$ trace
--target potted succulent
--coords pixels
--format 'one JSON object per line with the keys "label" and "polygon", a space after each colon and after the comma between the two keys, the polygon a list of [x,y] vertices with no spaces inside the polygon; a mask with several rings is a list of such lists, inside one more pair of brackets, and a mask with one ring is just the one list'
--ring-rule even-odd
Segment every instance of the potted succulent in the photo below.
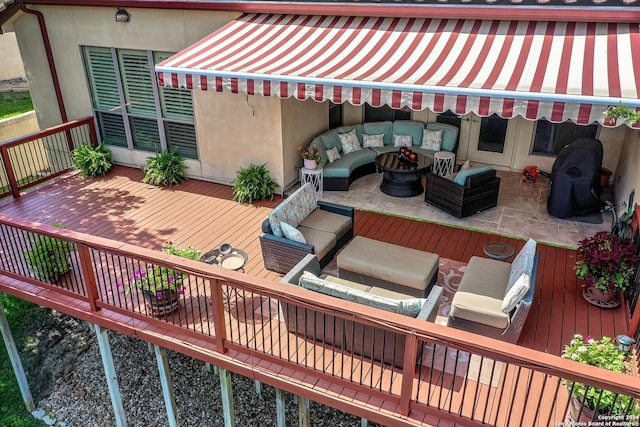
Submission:
{"label": "potted succulent", "polygon": [[[186,274],[170,268],[158,265],[148,264],[144,270],[136,270],[122,293],[128,294],[133,289],[139,289],[144,297],[145,304],[152,314],[157,316],[170,313],[178,308],[179,297],[183,292],[184,282],[186,278]],[[166,253],[194,260],[200,260],[200,251],[192,246],[183,249],[169,241],[165,244],[161,250]],[[121,283],[117,287],[124,287]]]}
{"label": "potted succulent", "polygon": [[[75,249],[73,243],[47,236],[31,234],[30,239],[30,249],[25,251],[23,255],[30,271],[41,281],[56,282],[60,277],[71,269],[70,255]],[[61,228],[65,228],[59,223],[55,222],[51,225]]]}
{"label": "potted succulent", "polygon": [[[630,397],[621,395],[611,391],[605,390],[569,380],[564,380],[571,395],[571,399],[567,415],[570,425],[578,425],[574,423],[597,420],[597,414],[616,415],[636,415],[640,413],[640,408],[635,400]],[[560,357],[612,371],[627,374],[631,372],[631,362],[627,360],[627,354],[619,349],[610,337],[604,336],[599,340],[593,339],[589,336],[585,337],[579,334],[575,334],[570,343],[566,345]]]}
{"label": "potted succulent", "polygon": [[588,302],[603,308],[611,308],[616,307],[620,304],[619,292],[624,292],[629,286],[634,273],[634,268],[639,259],[637,255],[638,251],[633,242],[627,238],[621,238],[606,232],[598,232],[594,236],[585,239],[580,242],[577,253],[577,260],[575,268],[577,277],[584,281],[583,296]]}
{"label": "potted succulent", "polygon": [[304,167],[308,169],[316,169],[318,164],[321,160],[321,157],[318,151],[315,147],[310,147],[304,148],[299,145],[298,150],[304,162]]}

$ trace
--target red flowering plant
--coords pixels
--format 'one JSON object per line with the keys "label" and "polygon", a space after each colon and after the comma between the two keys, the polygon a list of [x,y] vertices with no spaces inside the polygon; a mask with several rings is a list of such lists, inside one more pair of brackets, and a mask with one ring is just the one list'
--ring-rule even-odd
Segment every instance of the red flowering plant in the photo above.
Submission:
{"label": "red flowering plant", "polygon": [[598,232],[594,236],[585,239],[580,242],[577,253],[577,260],[575,268],[577,277],[583,280],[586,287],[593,286],[602,292],[607,293],[619,290],[624,292],[629,286],[634,273],[635,263],[639,262],[638,250],[633,242],[627,238],[621,238],[606,232]]}

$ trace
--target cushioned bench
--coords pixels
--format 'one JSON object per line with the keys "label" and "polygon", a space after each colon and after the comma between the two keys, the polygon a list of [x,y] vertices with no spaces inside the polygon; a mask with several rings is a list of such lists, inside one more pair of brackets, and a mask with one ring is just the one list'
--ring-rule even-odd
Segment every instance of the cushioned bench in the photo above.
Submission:
{"label": "cushioned bench", "polygon": [[356,236],[337,256],[337,262],[340,278],[367,284],[373,286],[381,286],[388,290],[416,297],[422,297],[426,296],[437,279],[439,264],[439,255],[383,242],[360,236]]}
{"label": "cushioned bench", "polygon": [[518,340],[532,303],[537,273],[539,255],[536,251],[536,241],[530,239],[521,250],[511,263],[479,257],[471,258],[452,301],[448,322],[449,326],[514,343]]}
{"label": "cushioned bench", "polygon": [[[402,368],[404,359],[405,336],[391,331],[385,331],[346,319],[340,319],[312,309],[282,302],[281,307],[288,330],[308,338],[344,349],[347,353],[360,355]],[[410,295],[403,294],[381,287],[376,287],[331,276],[322,274],[320,265],[316,256],[309,254],[304,257],[294,268],[281,279],[281,283],[299,286],[309,290],[342,299],[431,322],[435,321],[443,290],[440,286],[433,286],[426,298],[414,298]],[[423,347],[419,347],[418,361]]]}

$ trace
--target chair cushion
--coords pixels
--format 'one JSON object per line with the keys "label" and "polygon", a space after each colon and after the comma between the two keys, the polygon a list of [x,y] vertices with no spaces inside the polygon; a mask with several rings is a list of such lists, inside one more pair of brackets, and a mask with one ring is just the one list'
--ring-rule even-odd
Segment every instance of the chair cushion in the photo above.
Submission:
{"label": "chair cushion", "polygon": [[376,154],[372,149],[366,148],[344,155],[330,164],[326,165],[323,172],[325,178],[330,177],[330,178],[339,177],[348,177],[354,169],[358,167],[374,161]]}
{"label": "chair cushion", "polygon": [[308,244],[314,246],[314,254],[321,260],[336,244],[336,238],[335,234],[326,231],[318,230],[302,226],[299,226],[298,229],[303,235],[307,243]]}
{"label": "chair cushion", "polygon": [[314,186],[309,183],[307,183],[293,193],[284,201],[271,211],[268,218],[273,234],[279,237],[284,237],[280,223],[284,222],[295,228],[312,212],[317,208],[317,203]]}
{"label": "chair cushion", "polygon": [[371,294],[361,290],[352,287],[322,279],[305,270],[300,279],[299,285],[305,289],[312,290],[327,295],[381,309],[387,311],[414,317],[418,315],[426,299],[420,299],[416,298],[401,300],[395,300]]}
{"label": "chair cushion", "polygon": [[472,257],[468,264],[457,291],[452,301],[449,316],[475,322],[502,329],[506,328],[509,323],[509,316],[501,308],[511,267],[510,263],[478,257]]}
{"label": "chair cushion", "polygon": [[510,273],[502,306],[502,311],[508,314],[513,310],[526,294],[530,287],[531,276],[533,272],[533,268],[536,249],[536,241],[530,238],[516,256],[511,264]]}
{"label": "chair cushion", "polygon": [[283,233],[286,238],[300,243],[306,243],[305,239],[301,232],[294,227],[290,225],[285,222],[281,221],[280,223],[281,227]]}
{"label": "chair cushion", "polygon": [[491,171],[493,169],[489,166],[478,166],[476,167],[472,167],[459,171],[454,180],[454,182],[460,185],[465,185],[467,177]]}
{"label": "chair cushion", "polygon": [[422,142],[424,123],[417,121],[408,121],[403,120],[399,121],[394,121],[392,134],[401,135],[412,135],[412,144],[415,145],[420,146]]}
{"label": "chair cushion", "polygon": [[345,234],[352,226],[352,221],[351,217],[334,213],[320,209],[317,209],[304,219],[300,225],[305,227],[328,232],[335,234],[338,238]]}
{"label": "chair cushion", "polygon": [[384,134],[384,139],[383,141],[385,146],[392,145],[393,143],[392,135],[393,133],[393,123],[390,121],[384,121],[380,122],[368,122],[363,124],[363,134]]}

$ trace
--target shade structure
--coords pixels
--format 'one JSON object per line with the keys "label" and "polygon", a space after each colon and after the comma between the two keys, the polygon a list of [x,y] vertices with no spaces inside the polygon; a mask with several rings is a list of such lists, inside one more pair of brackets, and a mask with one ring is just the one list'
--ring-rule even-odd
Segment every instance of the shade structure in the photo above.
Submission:
{"label": "shade structure", "polygon": [[460,115],[472,112],[482,117],[496,113],[507,119],[519,115],[532,120],[543,118],[556,122],[571,120],[580,124],[600,122],[606,125],[616,125],[605,120],[604,113],[609,106],[621,104],[635,109],[640,107],[640,24],[530,21],[463,20],[411,18],[261,14],[245,14],[156,66],[159,84],[164,86],[209,89],[256,95],[288,97],[360,105],[366,102],[374,107],[388,105],[394,108],[429,109],[435,112],[450,110]]}

